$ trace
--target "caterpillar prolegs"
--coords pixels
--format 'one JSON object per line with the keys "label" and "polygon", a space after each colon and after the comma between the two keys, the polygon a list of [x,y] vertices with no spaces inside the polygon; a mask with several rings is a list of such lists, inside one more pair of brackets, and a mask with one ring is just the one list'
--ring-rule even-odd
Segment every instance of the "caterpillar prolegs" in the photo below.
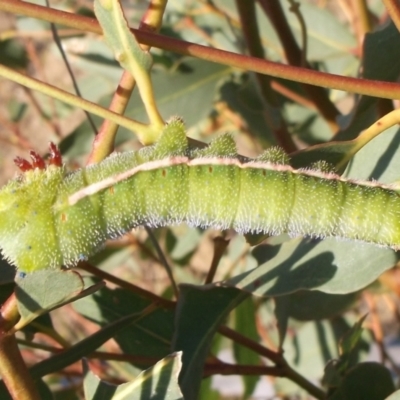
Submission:
{"label": "caterpillar prolegs", "polygon": [[47,168],[40,164],[26,165],[19,159],[19,165],[25,172],[0,190],[0,245],[4,256],[21,270],[27,272],[43,268],[73,265],[96,252],[106,240],[120,235],[138,225],[161,226],[185,222],[193,226],[233,229],[241,233],[264,233],[274,235],[287,232],[293,235],[305,235],[322,238],[333,236],[370,242],[396,249],[400,248],[400,197],[393,188],[373,182],[356,182],[343,179],[333,173],[324,172],[320,169],[296,170],[292,168],[283,152],[274,148],[255,159],[243,161],[237,155],[234,140],[228,135],[221,136],[204,149],[192,150],[188,145],[184,127],[180,120],[175,120],[166,125],[158,143],[136,152],[128,152],[111,156],[100,163],[68,174],[54,151]]}

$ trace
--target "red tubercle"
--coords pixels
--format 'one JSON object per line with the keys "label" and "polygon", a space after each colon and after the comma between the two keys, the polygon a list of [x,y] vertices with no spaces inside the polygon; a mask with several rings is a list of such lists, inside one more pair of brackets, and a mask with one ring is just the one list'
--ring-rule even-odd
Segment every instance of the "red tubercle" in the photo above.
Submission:
{"label": "red tubercle", "polygon": [[[31,170],[38,169],[43,170],[47,168],[46,163],[42,157],[38,153],[34,151],[30,151],[30,156],[32,160],[32,163],[20,157],[16,157],[14,160],[15,165],[23,172]],[[58,148],[54,143],[50,142],[49,145],[49,149],[50,155],[48,160],[47,165],[53,165],[58,167],[62,167],[62,157],[60,152]]]}
{"label": "red tubercle", "polygon": [[30,151],[30,156],[32,160],[32,164],[33,168],[37,168],[43,170],[46,168],[46,165],[44,160],[38,153],[34,151]]}
{"label": "red tubercle", "polygon": [[28,170],[33,170],[34,168],[32,164],[26,160],[20,157],[16,157],[14,160],[14,164],[23,172],[30,171]]}
{"label": "red tubercle", "polygon": [[60,151],[58,147],[53,142],[49,142],[50,158],[49,156],[48,164],[50,165],[54,165],[60,167],[62,166],[62,156]]}

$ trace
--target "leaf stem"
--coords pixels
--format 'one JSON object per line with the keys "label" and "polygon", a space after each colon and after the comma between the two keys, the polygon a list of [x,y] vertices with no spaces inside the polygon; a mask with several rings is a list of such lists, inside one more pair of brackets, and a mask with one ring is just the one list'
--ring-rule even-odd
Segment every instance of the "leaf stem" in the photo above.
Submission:
{"label": "leaf stem", "polygon": [[[113,152],[115,139],[119,126],[117,123],[109,119],[105,119],[102,124],[92,144],[92,149],[87,162],[87,165],[95,164],[103,160]],[[125,111],[134,88],[136,82],[132,75],[127,71],[123,71],[120,81],[109,106],[109,111],[122,115]]]}
{"label": "leaf stem", "polygon": [[170,280],[175,297],[178,298],[179,296],[179,290],[174,277],[171,266],[169,264],[155,236],[150,227],[146,226],[145,225],[145,229],[151,242],[152,243],[163,266]]}
{"label": "leaf stem", "polygon": [[3,332],[0,335],[0,374],[12,398],[16,400],[40,400],[40,396],[28,370],[26,366],[19,350],[15,335],[9,335]]}
{"label": "leaf stem", "polygon": [[[104,120],[94,141],[92,146],[92,150],[88,160],[87,165],[100,162],[109,155],[113,151],[115,138],[118,130],[119,125],[110,120]],[[136,81],[129,71],[124,70],[121,77],[118,87],[114,94],[108,110],[122,115],[125,111],[136,84]],[[149,5],[147,10],[142,18],[139,28],[139,30],[144,30],[152,32],[156,32],[160,29],[163,15],[167,1],[165,0],[152,0]],[[142,50],[150,51],[150,46],[141,45]]]}
{"label": "leaf stem", "polygon": [[[102,28],[104,37],[107,43],[113,52],[117,60],[124,69],[129,71],[135,79],[140,93],[141,98],[147,113],[153,132],[160,132],[164,124],[164,122],[157,108],[150,73],[152,62],[151,56],[147,50],[143,50],[136,39],[135,35],[131,32],[122,10],[120,2],[115,0],[94,0],[94,10],[97,18]],[[157,134],[146,139],[146,144],[150,144],[158,138]]]}
{"label": "leaf stem", "polygon": [[139,138],[147,137],[152,128],[140,123],[117,114],[89,101],[76,96],[63,90],[22,74],[3,65],[0,65],[0,75],[31,89],[36,90],[44,94],[68,104],[78,107],[105,119],[109,119],[122,126],[135,132]]}
{"label": "leaf stem", "polygon": [[131,283],[121,279],[100,269],[93,266],[86,262],[81,262],[78,267],[80,268],[98,277],[98,278],[106,280],[115,284],[122,288],[132,292],[150,301],[158,304],[161,308],[172,309],[176,307],[176,303],[170,300],[161,297],[151,292],[137,286]]}
{"label": "leaf stem", "polygon": [[8,332],[18,321],[20,319],[20,315],[17,303],[15,292],[2,304],[0,312],[0,332]]}
{"label": "leaf stem", "polygon": [[290,367],[285,361],[286,364],[284,370],[284,376],[294,382],[305,390],[310,394],[316,398],[322,400],[326,399],[326,394],[323,390],[319,388],[309,381],[303,376]]}
{"label": "leaf stem", "polygon": [[212,283],[220,261],[226,249],[230,242],[231,241],[224,238],[225,237],[218,236],[214,238],[213,239],[213,257],[210,268],[209,269],[204,284],[207,284]]}
{"label": "leaf stem", "polygon": [[326,395],[325,392],[313,384],[304,377],[291,368],[283,356],[283,354],[275,352],[248,338],[233,330],[225,326],[220,326],[218,330],[219,333],[254,351],[261,356],[265,357],[272,361],[280,371],[280,374],[273,375],[277,376],[286,377],[294,382],[318,399],[325,399]]}

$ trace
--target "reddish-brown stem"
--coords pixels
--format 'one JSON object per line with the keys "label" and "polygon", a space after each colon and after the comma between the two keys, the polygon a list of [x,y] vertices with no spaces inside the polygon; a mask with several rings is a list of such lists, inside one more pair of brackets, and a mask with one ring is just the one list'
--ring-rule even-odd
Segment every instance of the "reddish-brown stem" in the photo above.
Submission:
{"label": "reddish-brown stem", "polygon": [[161,307],[170,309],[175,307],[175,302],[162,298],[151,292],[141,288],[126,281],[118,278],[112,275],[93,266],[86,262],[81,262],[79,265],[80,268],[100,278],[116,284],[121,287],[137,294],[157,304]]}
{"label": "reddish-brown stem", "polygon": [[14,292],[2,305],[0,311],[0,332],[6,333],[17,323],[20,317],[16,297]]}
{"label": "reddish-brown stem", "polygon": [[[291,153],[297,149],[290,134],[287,130],[285,122],[278,107],[278,102],[275,93],[271,87],[271,78],[265,75],[257,73],[256,77],[261,94],[265,104],[263,115],[277,142],[287,153]],[[248,50],[251,55],[261,59],[264,59],[264,51],[261,42],[257,22],[255,10],[255,0],[244,2],[240,0],[236,0],[236,6],[238,10],[241,22],[242,29]]]}
{"label": "reddish-brown stem", "polygon": [[11,396],[15,400],[40,400],[40,396],[26,366],[19,350],[16,339],[14,335],[8,335],[4,333],[0,333],[0,374]]}
{"label": "reddish-brown stem", "polygon": [[325,399],[325,393],[320,389],[314,385],[301,375],[291,368],[284,358],[282,353],[278,353],[271,350],[225,326],[221,326],[218,331],[219,333],[252,350],[258,354],[267,358],[272,361],[280,372],[280,376],[284,376],[296,383],[318,399]]}
{"label": "reddish-brown stem", "polygon": [[[297,82],[376,97],[395,99],[400,98],[400,84],[395,83],[348,77],[311,70],[273,62],[204,46],[148,32],[131,29],[140,43],[172,51],[180,54],[189,55],[202,59],[272,76],[290,80]],[[90,32],[101,34],[101,30],[96,20],[91,18],[48,8],[17,0],[5,0],[0,2],[0,10],[29,16]]]}
{"label": "reddish-brown stem", "polygon": [[218,331],[219,333],[244,346],[252,350],[256,353],[263,357],[266,357],[277,365],[281,365],[283,361],[282,355],[269,349],[250,339],[246,337],[226,326],[221,326]]}
{"label": "reddish-brown stem", "polygon": [[251,365],[241,365],[225,363],[220,363],[216,364],[206,363],[204,370],[204,377],[205,377],[217,374],[222,375],[231,375],[254,376],[266,375],[270,376],[283,377],[285,373],[284,368],[273,366]]}
{"label": "reddish-brown stem", "polygon": [[214,248],[213,258],[207,276],[205,280],[205,284],[208,284],[212,282],[214,277],[221,258],[230,242],[230,240],[226,240],[226,239],[220,236],[218,236],[213,239],[213,250]]}
{"label": "reddish-brown stem", "polygon": [[[302,57],[302,52],[297,43],[288,23],[279,0],[258,0],[261,6],[273,25],[283,47],[286,58],[291,66],[300,66],[311,69],[310,65],[306,62],[303,66]],[[330,123],[332,130],[336,131],[337,127],[336,118],[339,114],[338,110],[330,100],[327,93],[324,89],[315,86],[303,85],[303,87],[314,104],[327,121]]]}
{"label": "reddish-brown stem", "polygon": [[[111,154],[114,149],[114,142],[118,127],[116,123],[110,120],[104,120],[93,142],[91,153],[87,162],[87,166],[98,162],[102,160],[110,154]],[[135,80],[131,74],[127,71],[124,71],[121,78],[118,86],[110,103],[109,110],[119,114],[123,115],[126,109],[129,100],[135,86]]]}

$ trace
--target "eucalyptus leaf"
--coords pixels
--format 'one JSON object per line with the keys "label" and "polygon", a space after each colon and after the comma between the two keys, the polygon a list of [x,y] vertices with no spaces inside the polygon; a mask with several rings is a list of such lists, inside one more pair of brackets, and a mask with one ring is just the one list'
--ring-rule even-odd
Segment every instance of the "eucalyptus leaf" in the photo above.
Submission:
{"label": "eucalyptus leaf", "polygon": [[129,382],[117,386],[106,382],[97,377],[94,373],[89,370],[86,362],[84,362],[84,367],[85,373],[84,384],[85,400],[141,400],[145,399],[160,400],[184,400],[178,384],[178,377],[181,367],[181,353],[176,353],[168,356],[161,360],[154,366],[140,373],[136,378]]}
{"label": "eucalyptus leaf", "polygon": [[80,275],[75,271],[65,271],[59,270],[45,269],[24,276],[19,275],[16,279],[16,287],[15,291],[18,309],[21,317],[14,329],[19,330],[40,315],[48,312],[53,309],[73,301],[94,291],[99,289],[102,285],[101,283],[86,289],[83,281]]}
{"label": "eucalyptus leaf", "polygon": [[338,294],[352,293],[365,287],[375,280],[378,276],[396,264],[398,257],[394,251],[369,244],[345,241],[340,241],[336,239],[315,240],[298,238],[291,240],[280,245],[278,254],[266,262],[263,253],[263,245],[259,246],[253,253],[258,260],[259,266],[248,272],[243,273],[224,282],[224,285],[234,286],[260,296],[276,296],[291,293],[303,289],[312,289],[327,293]]}
{"label": "eucalyptus leaf", "polygon": [[173,351],[183,351],[183,357],[182,359],[183,365],[179,381],[185,400],[197,400],[203,373],[203,369],[205,360],[208,354],[213,336],[227,314],[231,310],[247,297],[247,294],[233,288],[222,288],[211,285],[203,286],[199,287],[186,284],[180,286],[180,294],[176,310],[175,329],[174,339],[172,345]]}

